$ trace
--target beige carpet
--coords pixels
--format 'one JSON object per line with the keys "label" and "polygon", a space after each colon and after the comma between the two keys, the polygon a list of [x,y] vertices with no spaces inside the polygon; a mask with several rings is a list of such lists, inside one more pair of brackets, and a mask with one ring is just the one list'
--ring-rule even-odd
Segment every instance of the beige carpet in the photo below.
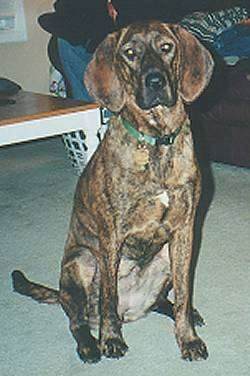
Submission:
{"label": "beige carpet", "polygon": [[146,319],[124,326],[124,334],[130,350],[123,359],[117,361],[105,359],[96,365],[83,365],[75,353],[75,344],[68,330],[68,321],[60,307],[42,305],[12,292],[10,274],[13,269],[18,268],[24,270],[31,279],[57,287],[58,276],[63,247],[67,231],[76,177],[69,163],[60,140],[56,139],[29,143],[0,149],[0,210],[0,258],[1,293],[0,310],[1,335],[0,348],[0,376],[101,376],[105,375],[172,376],[250,376],[250,293],[250,170],[218,165],[212,165],[216,191],[205,222],[201,252],[197,269],[195,284],[195,303],[205,318],[207,326],[197,330],[207,343],[210,355],[209,360],[189,363],[181,360],[174,336],[172,322],[165,317],[151,313]]}

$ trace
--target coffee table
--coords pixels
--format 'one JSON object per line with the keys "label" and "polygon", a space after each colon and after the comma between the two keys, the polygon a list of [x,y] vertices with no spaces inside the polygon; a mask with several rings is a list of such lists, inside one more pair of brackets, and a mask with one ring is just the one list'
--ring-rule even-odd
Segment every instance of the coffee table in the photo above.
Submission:
{"label": "coffee table", "polygon": [[0,146],[8,145],[67,133],[78,130],[83,130],[86,137],[85,142],[88,148],[87,153],[87,160],[91,157],[99,142],[97,135],[99,129],[101,125],[100,112],[98,104],[92,103],[87,103],[77,100],[60,98],[49,95],[41,94],[20,90],[17,94],[7,97],[16,103],[0,106]]}

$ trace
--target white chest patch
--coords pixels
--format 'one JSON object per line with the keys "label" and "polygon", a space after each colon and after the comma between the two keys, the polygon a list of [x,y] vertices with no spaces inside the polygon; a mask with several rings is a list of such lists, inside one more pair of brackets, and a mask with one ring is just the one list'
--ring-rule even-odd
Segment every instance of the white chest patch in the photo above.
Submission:
{"label": "white chest patch", "polygon": [[167,207],[169,206],[169,196],[166,191],[163,191],[162,193],[155,197],[158,199]]}

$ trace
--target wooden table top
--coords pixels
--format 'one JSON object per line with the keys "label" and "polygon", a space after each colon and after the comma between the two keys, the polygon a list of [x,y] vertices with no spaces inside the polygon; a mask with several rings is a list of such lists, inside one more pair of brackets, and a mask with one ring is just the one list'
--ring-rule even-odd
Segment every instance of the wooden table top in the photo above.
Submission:
{"label": "wooden table top", "polygon": [[[48,117],[56,116],[64,114],[99,108],[99,105],[95,103],[86,103],[83,101],[71,99],[59,98],[51,95],[41,94],[20,90],[17,94],[7,97],[7,98],[15,100],[15,104],[9,104],[0,106],[0,126],[26,121]],[[4,95],[0,95],[0,99],[5,97],[2,96]]]}

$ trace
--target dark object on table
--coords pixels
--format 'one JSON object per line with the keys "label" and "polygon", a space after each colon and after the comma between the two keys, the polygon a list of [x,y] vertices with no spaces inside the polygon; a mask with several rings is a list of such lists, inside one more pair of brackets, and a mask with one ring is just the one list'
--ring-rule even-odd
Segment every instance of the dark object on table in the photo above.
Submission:
{"label": "dark object on table", "polygon": [[16,94],[20,89],[21,91],[21,86],[13,81],[9,79],[1,77],[0,78],[0,94],[5,96],[12,95]]}
{"label": "dark object on table", "polygon": [[13,99],[5,98],[0,98],[0,106],[11,105],[15,104],[17,102]]}

